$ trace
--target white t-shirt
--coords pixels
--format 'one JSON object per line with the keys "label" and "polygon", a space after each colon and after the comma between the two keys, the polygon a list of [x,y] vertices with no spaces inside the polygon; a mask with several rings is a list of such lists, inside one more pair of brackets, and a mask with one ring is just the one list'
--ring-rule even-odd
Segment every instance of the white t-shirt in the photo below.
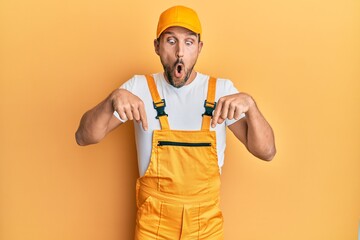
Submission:
{"label": "white t-shirt", "polygon": [[[165,100],[166,104],[165,111],[168,115],[168,120],[170,129],[177,130],[201,130],[202,116],[205,110],[204,105],[207,95],[209,76],[197,72],[196,78],[191,83],[180,88],[176,88],[169,84],[165,79],[163,73],[157,73],[153,75],[160,97]],[[160,124],[159,120],[155,118],[157,113],[153,106],[153,101],[144,75],[136,75],[119,87],[129,91],[144,101],[148,123],[148,130],[144,131],[140,123],[134,122],[139,171],[140,176],[144,175],[148,166],[150,161],[152,142],[152,131],[160,129]],[[223,123],[211,129],[216,131],[217,143],[218,163],[220,171],[224,163],[224,154],[226,143],[226,126],[230,125],[237,120],[227,120]],[[222,79],[217,78],[215,102],[221,97],[239,92],[230,80]],[[117,112],[113,114],[120,120],[124,122],[119,116]],[[242,117],[246,116],[243,113]]]}

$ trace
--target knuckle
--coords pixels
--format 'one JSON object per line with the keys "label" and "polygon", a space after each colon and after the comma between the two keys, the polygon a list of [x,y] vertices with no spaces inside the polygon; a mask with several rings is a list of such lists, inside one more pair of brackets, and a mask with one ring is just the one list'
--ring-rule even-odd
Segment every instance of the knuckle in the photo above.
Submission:
{"label": "knuckle", "polygon": [[244,108],[241,106],[237,106],[236,110],[239,114],[240,113],[244,111]]}
{"label": "knuckle", "polygon": [[130,103],[130,107],[132,110],[137,108],[137,104],[135,103]]}
{"label": "knuckle", "polygon": [[131,109],[131,103],[127,102],[129,103],[125,103],[124,106],[124,108],[129,109]]}
{"label": "knuckle", "polygon": [[221,97],[220,99],[219,97],[218,104],[222,104],[224,101],[224,97]]}

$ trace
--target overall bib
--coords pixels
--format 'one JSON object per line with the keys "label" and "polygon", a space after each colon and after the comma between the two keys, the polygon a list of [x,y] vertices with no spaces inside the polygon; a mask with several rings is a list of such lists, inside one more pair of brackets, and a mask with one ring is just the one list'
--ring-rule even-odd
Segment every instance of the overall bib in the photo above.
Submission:
{"label": "overall bib", "polygon": [[136,222],[135,239],[140,240],[223,240],[223,218],[219,205],[220,177],[216,147],[216,131],[210,131],[210,121],[215,105],[216,78],[210,78],[207,96],[204,106],[205,110],[203,117],[201,131],[190,131],[170,130],[167,115],[164,110],[166,105],[164,100],[160,99],[153,77],[146,76],[148,84],[154,103],[154,107],[158,113],[157,117],[160,122],[161,130],[154,130],[150,163],[144,175],[137,180],[136,189],[136,195],[138,209]]}

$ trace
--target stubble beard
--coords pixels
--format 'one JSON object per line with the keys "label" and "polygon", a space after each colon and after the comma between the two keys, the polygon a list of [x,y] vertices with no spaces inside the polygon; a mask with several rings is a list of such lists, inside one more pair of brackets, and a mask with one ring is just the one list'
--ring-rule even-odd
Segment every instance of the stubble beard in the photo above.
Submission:
{"label": "stubble beard", "polygon": [[173,66],[163,64],[164,71],[168,81],[170,85],[174,86],[176,88],[180,88],[185,85],[188,80],[189,79],[195,65],[196,64],[192,65],[190,69],[185,68],[185,66],[184,65],[184,70],[185,74],[183,79],[179,79],[179,81],[175,81],[173,75],[175,69],[177,64],[180,63],[184,64],[183,63],[181,59],[180,60],[178,59]]}

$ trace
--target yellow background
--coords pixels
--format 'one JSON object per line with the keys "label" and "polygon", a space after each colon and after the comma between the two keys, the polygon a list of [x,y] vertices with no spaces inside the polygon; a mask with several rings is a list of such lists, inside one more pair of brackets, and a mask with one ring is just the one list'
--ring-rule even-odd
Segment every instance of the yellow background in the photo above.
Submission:
{"label": "yellow background", "polygon": [[161,11],[175,4],[184,4],[196,9],[203,23],[204,48],[197,65],[197,70],[212,75],[232,79],[239,90],[250,93],[257,101],[258,105],[274,128],[278,152],[274,160],[269,163],[255,159],[229,134],[225,165],[223,169],[222,203],[225,219],[226,239],[266,240],[323,240],[356,240],[360,215],[360,0],[309,0],[201,1],[195,0],[183,1],[137,0],[133,1],[95,0],[54,1],[40,0],[2,0],[0,6],[0,240],[99,240],[132,239],[135,219],[134,186],[138,174],[132,123],[124,124],[99,144],[83,148],[76,145],[73,134],[83,113],[103,99],[115,88],[135,74],[158,72],[163,69],[153,50],[153,42],[158,17]]}

